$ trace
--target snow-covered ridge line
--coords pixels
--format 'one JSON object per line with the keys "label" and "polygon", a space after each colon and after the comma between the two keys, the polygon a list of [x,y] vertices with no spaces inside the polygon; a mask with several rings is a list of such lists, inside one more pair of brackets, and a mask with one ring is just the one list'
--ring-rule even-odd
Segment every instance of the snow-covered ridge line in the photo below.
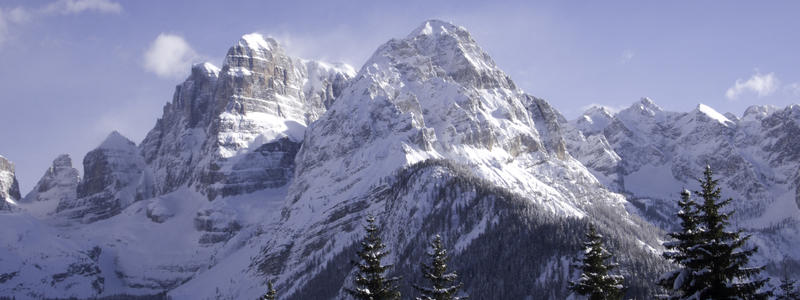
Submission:
{"label": "snow-covered ridge line", "polygon": [[800,166],[800,151],[797,147],[797,138],[800,134],[800,106],[792,105],[782,108],[764,105],[755,105],[747,108],[741,118],[730,113],[722,114],[704,104],[689,112],[662,111],[651,99],[644,99],[616,113],[606,113],[593,109],[566,125],[571,128],[568,143],[570,153],[587,166],[604,185],[627,196],[632,212],[641,215],[662,228],[669,229],[673,225],[678,193],[685,188],[696,188],[696,180],[707,164],[711,166],[720,182],[723,196],[735,199],[730,208],[737,210],[731,223],[754,233],[753,242],[762,248],[755,260],[768,265],[769,272],[779,272],[782,265],[800,266],[800,254],[790,249],[800,242],[800,237],[790,232],[800,231],[800,175],[796,171]]}

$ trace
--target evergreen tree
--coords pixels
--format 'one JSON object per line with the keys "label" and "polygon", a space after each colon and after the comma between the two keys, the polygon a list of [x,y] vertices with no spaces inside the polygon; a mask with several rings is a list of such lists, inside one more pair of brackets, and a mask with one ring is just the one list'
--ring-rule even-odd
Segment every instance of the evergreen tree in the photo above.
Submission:
{"label": "evergreen tree", "polygon": [[776,300],[800,300],[800,293],[795,286],[796,282],[789,278],[787,274],[784,274],[783,278],[781,279],[781,283],[779,287],[780,291],[776,296]]}
{"label": "evergreen tree", "polygon": [[355,280],[356,289],[346,289],[347,292],[357,299],[366,300],[389,300],[400,299],[400,292],[395,284],[399,279],[398,277],[386,278],[384,274],[392,265],[382,265],[381,261],[389,252],[385,250],[385,247],[380,236],[380,231],[376,224],[374,216],[367,216],[367,225],[365,226],[366,234],[361,243],[362,249],[357,253],[361,261],[355,264],[358,269]]}
{"label": "evergreen tree", "polygon": [[277,293],[273,286],[273,285],[272,281],[269,281],[268,284],[268,290],[266,294],[262,296],[259,300],[275,300],[277,295]]}
{"label": "evergreen tree", "polygon": [[581,276],[577,282],[570,282],[569,288],[573,291],[581,295],[588,296],[590,300],[598,300],[621,299],[623,295],[623,277],[619,275],[613,275],[608,272],[617,267],[617,264],[605,262],[613,256],[603,247],[602,236],[598,234],[595,227],[590,224],[589,231],[586,235],[587,240],[584,244],[583,257],[579,266],[582,272]]}
{"label": "evergreen tree", "polygon": [[447,263],[449,258],[440,236],[436,235],[431,243],[432,251],[427,254],[432,260],[430,265],[421,264],[423,275],[430,283],[432,287],[422,287],[415,285],[414,286],[423,296],[415,298],[418,300],[460,300],[467,299],[467,297],[460,297],[456,296],[464,284],[456,282],[458,275],[454,272],[447,273]]}
{"label": "evergreen tree", "polygon": [[693,266],[693,280],[689,282],[684,291],[684,295],[701,299],[766,299],[770,293],[758,291],[766,284],[766,279],[752,279],[762,271],[764,267],[746,267],[750,257],[757,251],[757,247],[749,249],[742,249],[750,236],[742,236],[742,231],[725,231],[733,212],[725,213],[719,210],[730,203],[732,199],[720,200],[720,190],[717,186],[718,180],[713,179],[711,168],[707,166],[704,173],[704,177],[700,180],[701,190],[694,192],[702,198],[704,202],[698,204],[698,244],[688,250],[689,260]]}
{"label": "evergreen tree", "polygon": [[678,203],[680,209],[677,214],[681,221],[681,230],[667,234],[674,240],[663,243],[667,251],[663,252],[663,257],[679,265],[679,269],[666,274],[660,279],[659,284],[667,290],[672,292],[672,296],[668,299],[682,299],[692,294],[688,292],[697,264],[689,253],[698,243],[699,236],[698,231],[698,223],[699,221],[697,204],[691,198],[691,193],[687,190],[681,191],[681,198]]}

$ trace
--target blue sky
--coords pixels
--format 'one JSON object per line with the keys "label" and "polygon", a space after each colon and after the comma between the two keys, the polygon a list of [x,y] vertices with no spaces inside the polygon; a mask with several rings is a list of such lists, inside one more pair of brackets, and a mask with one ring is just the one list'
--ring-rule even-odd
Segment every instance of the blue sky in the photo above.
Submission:
{"label": "blue sky", "polygon": [[15,162],[23,193],[27,193],[59,153],[71,153],[75,165],[112,130],[118,130],[138,143],[152,126],[193,62],[208,61],[219,65],[226,51],[243,33],[258,32],[277,38],[292,56],[350,63],[357,69],[379,45],[393,37],[402,37],[427,19],[437,18],[463,25],[518,85],[531,94],[545,98],[570,119],[579,115],[587,105],[601,104],[614,108],[625,107],[647,95],[667,110],[689,111],[702,102],[720,111],[741,114],[747,106],[757,104],[789,105],[800,101],[800,1],[470,1],[241,1],[55,0],[27,1],[2,0],[0,6],[0,153]]}

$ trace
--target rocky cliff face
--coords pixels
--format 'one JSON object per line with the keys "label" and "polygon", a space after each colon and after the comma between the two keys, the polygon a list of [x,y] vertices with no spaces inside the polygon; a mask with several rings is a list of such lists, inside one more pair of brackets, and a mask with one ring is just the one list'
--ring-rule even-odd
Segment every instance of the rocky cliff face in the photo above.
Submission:
{"label": "rocky cliff face", "polygon": [[146,167],[143,159],[134,143],[115,131],[110,134],[98,147],[86,155],[83,162],[85,175],[76,188],[77,199],[65,199],[59,202],[56,211],[60,215],[86,223],[108,218],[115,215],[135,201],[153,197],[153,180],[145,169]]}
{"label": "rocky cliff face", "polygon": [[3,156],[0,156],[0,210],[10,210],[16,201],[20,200],[20,193],[17,178],[16,180],[15,173],[14,164]]}
{"label": "rocky cliff face", "polygon": [[316,120],[339,95],[354,71],[347,66],[304,60],[287,56],[275,41],[257,34],[248,34],[229,50],[221,71],[208,63],[194,66],[191,77],[177,88],[173,101],[164,108],[164,115],[140,146],[147,162],[155,172],[157,192],[161,194],[173,191],[181,186],[190,185],[211,199],[221,196],[231,196],[285,185],[292,178],[294,158],[307,125]]}
{"label": "rocky cliff face", "polygon": [[45,173],[34,187],[32,191],[27,194],[22,202],[29,202],[52,201],[59,202],[63,201],[68,202],[77,198],[77,188],[80,181],[79,173],[77,169],[73,168],[71,159],[69,155],[65,154],[59,156],[53,161],[52,165]]}

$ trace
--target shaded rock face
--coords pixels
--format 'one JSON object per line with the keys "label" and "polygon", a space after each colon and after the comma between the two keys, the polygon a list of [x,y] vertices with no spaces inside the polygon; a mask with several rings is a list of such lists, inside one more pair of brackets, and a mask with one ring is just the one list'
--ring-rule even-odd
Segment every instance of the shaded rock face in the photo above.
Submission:
{"label": "shaded rock face", "polygon": [[147,164],[153,166],[156,192],[160,194],[167,193],[187,184],[192,177],[193,171],[202,155],[202,147],[207,138],[206,131],[213,118],[212,110],[214,106],[213,97],[219,69],[207,63],[193,66],[191,75],[185,82],[177,86],[172,101],[164,106],[163,115],[139,146]]}
{"label": "shaded rock face", "polygon": [[87,223],[102,219],[108,218],[115,215],[135,201],[142,200],[153,196],[152,179],[145,170],[145,163],[134,143],[114,131],[100,146],[86,155],[83,162],[85,175],[77,187],[77,199],[67,199],[60,202],[55,211],[61,215]]}
{"label": "shaded rock face", "polygon": [[227,241],[232,237],[240,230],[242,226],[237,220],[235,211],[228,209],[209,208],[198,211],[193,221],[195,229],[203,233],[200,237],[198,241],[201,245],[213,244]]}
{"label": "shaded rock face", "polygon": [[291,168],[284,162],[292,161],[302,139],[306,126],[322,115],[346,86],[353,72],[347,65],[330,65],[320,62],[303,60],[287,56],[275,41],[257,34],[248,34],[229,50],[221,70],[207,63],[194,66],[191,76],[181,85],[177,87],[173,101],[165,106],[164,114],[140,146],[147,163],[152,167],[156,181],[156,192],[161,195],[183,186],[191,186],[211,199],[221,196],[234,195],[286,184],[291,177]]}
{"label": "shaded rock face", "polygon": [[17,180],[15,176],[15,171],[14,164],[3,156],[0,156],[0,210],[8,210],[12,208],[12,203],[20,200],[21,197]]}
{"label": "shaded rock face", "polygon": [[300,148],[301,144],[285,137],[262,145],[254,150],[243,155],[226,171],[212,171],[204,173],[198,180],[199,184],[206,186],[217,183],[223,186],[218,189],[211,189],[207,191],[210,198],[230,196],[257,191],[268,188],[276,188],[286,185],[292,177],[294,172],[294,163],[295,157]]}
{"label": "shaded rock face", "polygon": [[52,165],[45,173],[35,186],[32,191],[27,194],[23,200],[25,202],[52,201],[69,201],[77,198],[77,188],[80,181],[79,171],[72,166],[72,161],[69,155],[65,154],[59,156],[54,160]]}

